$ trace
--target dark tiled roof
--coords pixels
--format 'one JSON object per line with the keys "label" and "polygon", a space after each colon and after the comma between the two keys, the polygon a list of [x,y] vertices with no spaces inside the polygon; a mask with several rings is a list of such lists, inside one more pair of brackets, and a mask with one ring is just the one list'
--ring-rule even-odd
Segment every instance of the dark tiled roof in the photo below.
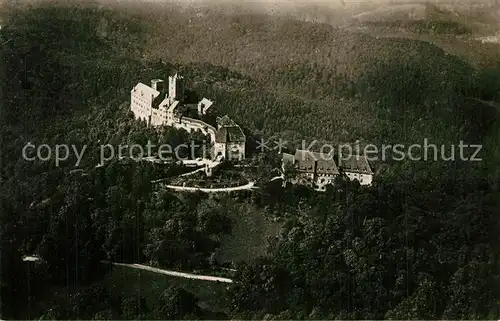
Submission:
{"label": "dark tiled roof", "polygon": [[335,159],[334,158],[333,154],[328,154],[320,153],[304,150],[296,150],[295,157],[296,160],[311,160],[309,159],[315,160],[332,161]]}
{"label": "dark tiled roof", "polygon": [[283,153],[283,160],[284,164],[294,164],[295,162],[295,160],[294,155],[286,153]]}
{"label": "dark tiled roof", "polygon": [[296,150],[294,157],[294,163],[295,163],[298,170],[310,173],[314,173],[316,168],[316,159],[312,153],[308,151],[302,150]]}
{"label": "dark tiled roof", "polygon": [[355,172],[369,174],[374,174],[370,166],[368,161],[365,156],[352,155],[350,156],[342,155],[344,156],[340,157],[338,163],[340,168],[344,171],[351,172]]}
{"label": "dark tiled roof", "polygon": [[222,117],[217,117],[216,121],[218,126],[222,127],[225,126],[237,126],[237,124],[231,119],[226,115]]}
{"label": "dark tiled roof", "polygon": [[332,161],[334,161],[334,157],[333,153],[322,153],[312,152],[313,156],[316,157],[317,160]]}
{"label": "dark tiled roof", "polygon": [[294,156],[294,160],[299,170],[317,174],[320,175],[335,175],[339,174],[339,170],[335,162],[334,158],[332,154],[326,154],[313,152],[305,150],[297,150]]}
{"label": "dark tiled roof", "polygon": [[196,110],[198,105],[195,103],[186,103],[182,105],[185,106],[186,109],[194,109]]}
{"label": "dark tiled roof", "polygon": [[296,150],[294,157],[297,162],[309,161],[313,160],[312,161],[316,160],[316,159],[312,152],[307,151],[303,150]]}
{"label": "dark tiled roof", "polygon": [[154,99],[152,105],[154,108],[158,108],[159,106],[163,101],[166,97],[167,92],[163,91],[164,92],[160,92],[160,94],[156,97]]}
{"label": "dark tiled roof", "polygon": [[298,170],[308,172],[313,173],[315,169],[315,161],[311,159],[309,160],[301,160],[296,162],[297,165],[296,166]]}
{"label": "dark tiled roof", "polygon": [[319,159],[316,164],[317,164],[316,173],[322,175],[335,175],[339,174],[339,171],[336,165],[334,160],[323,160]]}
{"label": "dark tiled roof", "polygon": [[246,138],[243,132],[239,126],[226,126],[219,129],[216,134],[215,141],[218,143],[236,142],[240,143],[246,141]]}
{"label": "dark tiled roof", "polygon": [[340,157],[337,163],[336,158],[332,153],[328,154],[317,153],[305,150],[297,150],[294,155],[283,153],[283,161],[295,163],[298,170],[310,173],[315,173],[319,175],[335,175],[339,174],[339,169],[343,171],[367,174],[374,174],[365,156],[359,156],[355,155],[348,157],[344,155],[344,158]]}

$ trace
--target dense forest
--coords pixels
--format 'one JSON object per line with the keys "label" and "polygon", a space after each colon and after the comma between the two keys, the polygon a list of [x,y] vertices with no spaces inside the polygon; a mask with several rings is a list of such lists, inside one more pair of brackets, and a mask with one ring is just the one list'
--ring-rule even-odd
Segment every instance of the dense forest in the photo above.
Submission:
{"label": "dense forest", "polygon": [[[163,8],[162,33],[141,18],[140,10],[75,6],[12,8],[0,33],[2,67],[0,123],[0,311],[2,319],[217,319],[221,318],[312,319],[478,319],[499,317],[499,195],[500,127],[497,117],[500,100],[500,59],[481,69],[428,43],[411,40],[378,40],[365,34],[345,33],[327,26],[282,18],[275,20],[254,14],[226,16],[216,12],[190,20],[189,14]],[[215,100],[219,112],[229,114],[251,134],[286,138],[293,146],[303,139],[342,142],[420,144],[425,137],[438,144],[458,144],[459,140],[483,145],[482,162],[387,162],[370,188],[340,178],[326,193],[318,194],[305,187],[287,186],[265,180],[280,162],[275,154],[257,154],[252,160],[261,189],[230,195],[181,194],[155,190],[150,181],[184,172],[184,167],[116,159],[98,168],[99,145],[167,143],[175,146],[198,136],[167,128],[152,129],[134,120],[128,109],[129,90],[139,81],[165,77],[175,71],[183,74],[193,92]],[[147,264],[158,267],[228,276],[227,268],[234,269],[234,284],[217,288],[217,304],[206,304],[208,284],[191,288],[175,283],[162,287],[153,281],[150,291],[123,291],[124,284],[142,281],[145,276],[117,279],[111,277],[117,270],[104,261]],[[21,148],[27,144],[71,144],[88,150],[77,169],[73,158],[60,163],[23,160]],[[43,263],[22,262],[23,255],[39,254]],[[218,21],[232,20],[230,31],[217,29]]]}

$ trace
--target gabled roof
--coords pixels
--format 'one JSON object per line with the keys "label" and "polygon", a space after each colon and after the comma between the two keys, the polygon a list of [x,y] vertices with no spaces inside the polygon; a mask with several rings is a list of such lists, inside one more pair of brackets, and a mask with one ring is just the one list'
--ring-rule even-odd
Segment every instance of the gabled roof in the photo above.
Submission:
{"label": "gabled roof", "polygon": [[313,160],[314,161],[316,160],[312,152],[304,150],[296,150],[294,157],[297,162]]}
{"label": "gabled roof", "polygon": [[295,167],[300,171],[304,171],[309,173],[313,173],[315,172],[316,164],[316,160],[311,152],[303,150],[296,150],[294,157],[294,159]]}
{"label": "gabled roof", "polygon": [[314,152],[306,150],[296,150],[295,156],[296,160],[310,160],[308,159],[317,160],[330,161],[334,160],[334,158],[333,153],[325,154],[327,153],[322,153]]}
{"label": "gabled roof", "polygon": [[294,155],[286,153],[283,153],[283,157],[282,157],[284,165],[285,164],[293,164],[295,163],[295,159]]}
{"label": "gabled roof", "polygon": [[133,88],[132,92],[133,91],[139,92],[139,95],[143,95],[145,99],[147,99],[152,100],[160,95],[160,92],[140,82]]}
{"label": "gabled roof", "polygon": [[208,109],[213,105],[213,102],[207,99],[208,98],[204,98],[198,103],[201,104],[203,106],[202,113],[205,114]]}
{"label": "gabled roof", "polygon": [[339,171],[332,154],[326,154],[313,152],[305,150],[297,150],[294,156],[294,161],[297,165],[297,168],[300,170],[323,175],[335,175],[339,174]]}
{"label": "gabled roof", "polygon": [[226,115],[222,117],[217,117],[216,121],[218,128],[215,139],[217,143],[238,142],[246,142],[246,137],[243,132],[241,128],[232,120]]}
{"label": "gabled roof", "polygon": [[216,120],[217,124],[219,127],[226,126],[238,126],[235,122],[226,115],[222,117],[217,117]]}
{"label": "gabled roof", "polygon": [[343,155],[339,158],[338,164],[341,169],[346,172],[352,172],[368,174],[373,174],[373,172],[366,157],[359,155],[353,155],[349,156]]}
{"label": "gabled roof", "polygon": [[215,137],[215,141],[218,143],[222,143],[235,142],[239,143],[244,142],[246,141],[246,137],[243,132],[239,126],[225,126],[220,128],[217,132]]}
{"label": "gabled roof", "polygon": [[339,171],[337,166],[334,160],[326,160],[318,159],[316,163],[316,170],[317,174],[324,175],[338,175]]}
{"label": "gabled roof", "polygon": [[301,171],[309,172],[310,173],[314,173],[315,169],[315,161],[311,159],[307,160],[299,161],[296,162],[296,168]]}

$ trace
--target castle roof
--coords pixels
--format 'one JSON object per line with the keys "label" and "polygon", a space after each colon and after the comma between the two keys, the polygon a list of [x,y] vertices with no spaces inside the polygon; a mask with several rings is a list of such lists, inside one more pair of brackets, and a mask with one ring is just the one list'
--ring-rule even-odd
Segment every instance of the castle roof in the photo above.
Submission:
{"label": "castle roof", "polygon": [[246,142],[246,137],[243,132],[241,128],[231,119],[226,115],[222,117],[217,117],[216,121],[218,129],[215,139],[216,143],[239,142]]}
{"label": "castle roof", "polygon": [[237,126],[225,126],[220,128],[217,132],[215,137],[215,141],[218,143],[222,143],[235,142],[239,143],[247,141],[246,140],[246,138],[243,132],[240,127],[236,125]]}
{"label": "castle roof", "polygon": [[237,126],[237,124],[231,119],[226,115],[222,117],[217,117],[216,120],[217,124],[219,127],[228,126]]}
{"label": "castle roof", "polygon": [[203,104],[204,108],[205,111],[209,109],[213,104],[213,101],[208,100],[210,99],[204,98],[199,102],[202,104]]}
{"label": "castle roof", "polygon": [[146,97],[150,100],[152,100],[159,96],[160,94],[160,92],[140,82],[133,88],[133,91],[137,92],[138,91],[140,95],[144,96],[146,99]]}

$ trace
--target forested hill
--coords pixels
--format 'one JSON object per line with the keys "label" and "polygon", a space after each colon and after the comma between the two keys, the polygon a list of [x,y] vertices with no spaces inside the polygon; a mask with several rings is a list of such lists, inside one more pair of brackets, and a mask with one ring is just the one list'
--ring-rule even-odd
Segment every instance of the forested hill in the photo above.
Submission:
{"label": "forested hill", "polygon": [[[429,43],[402,39],[390,40],[334,29],[326,25],[253,14],[191,13],[173,7],[141,12],[141,7],[58,6],[13,7],[0,31],[2,64],[0,120],[0,237],[2,318],[104,319],[213,319],[210,308],[227,318],[312,319],[449,319],[498,318],[499,178],[499,127],[496,107],[500,99],[500,74],[497,68],[479,69]],[[130,88],[139,81],[164,78],[176,70],[184,75],[193,92],[215,100],[220,113],[227,113],[252,134],[284,138],[293,143],[303,139],[342,142],[421,144],[426,137],[436,144],[458,144],[459,140],[484,145],[481,162],[393,162],[369,189],[340,179],[338,187],[320,195],[306,188],[266,184],[271,170],[280,164],[274,155],[260,155],[254,159],[263,188],[233,197],[152,193],[151,179],[182,173],[182,167],[116,161],[95,169],[98,144],[168,143],[175,145],[196,137],[166,127],[158,132],[131,118],[128,104]],[[173,269],[220,271],[221,266],[237,268],[234,285],[208,294],[208,287],[187,292],[173,285],[164,293],[158,283],[137,286],[138,276],[117,280],[96,268],[101,260],[146,263]],[[58,167],[50,162],[27,162],[20,155],[25,143],[89,145],[89,153],[76,172],[71,158]],[[40,254],[46,264],[38,266],[21,262],[22,255]],[[210,297],[222,301],[213,306]],[[255,228],[263,220],[265,228]],[[124,290],[132,282],[132,291]]]}
{"label": "forested hill", "polygon": [[[6,43],[3,49],[6,79],[13,78],[6,84],[5,101],[13,106],[5,108],[4,117],[17,117],[19,123],[71,110],[104,93],[116,96],[115,91],[125,93],[136,80],[145,78],[144,62],[194,63],[202,78],[192,80],[194,86],[210,84],[200,89],[218,100],[222,108],[247,127],[271,135],[294,132],[302,137],[342,141],[365,140],[390,141],[403,136],[398,122],[386,122],[404,114],[408,123],[412,123],[421,118],[427,119],[418,129],[404,135],[414,141],[424,137],[442,139],[444,134],[453,137],[466,134],[463,130],[484,128],[483,124],[473,122],[465,129],[457,124],[468,107],[461,104],[461,97],[487,98],[499,90],[498,79],[485,85],[483,72],[476,71],[466,63],[429,43],[404,39],[380,39],[364,34],[335,29],[325,24],[318,24],[283,18],[276,19],[260,14],[232,15],[215,11],[181,11],[175,7],[155,9],[144,5],[126,9],[89,7],[67,10],[63,6],[56,9],[34,9],[28,13],[21,11],[15,15],[15,25],[25,27],[10,30],[8,25],[2,30]],[[212,87],[221,80],[214,78],[213,65],[241,73],[247,81],[230,80]],[[373,88],[387,99],[394,99],[390,111],[366,93]],[[43,20],[45,16],[53,16],[57,24]],[[445,127],[438,124],[444,118],[450,118]],[[382,128],[388,124],[393,127],[392,134]],[[486,107],[480,112],[488,116],[491,111]],[[457,101],[449,102],[449,96],[457,97]],[[65,30],[72,30],[71,35],[65,34]],[[413,96],[420,92],[416,101]],[[406,104],[404,112],[402,102]]]}

